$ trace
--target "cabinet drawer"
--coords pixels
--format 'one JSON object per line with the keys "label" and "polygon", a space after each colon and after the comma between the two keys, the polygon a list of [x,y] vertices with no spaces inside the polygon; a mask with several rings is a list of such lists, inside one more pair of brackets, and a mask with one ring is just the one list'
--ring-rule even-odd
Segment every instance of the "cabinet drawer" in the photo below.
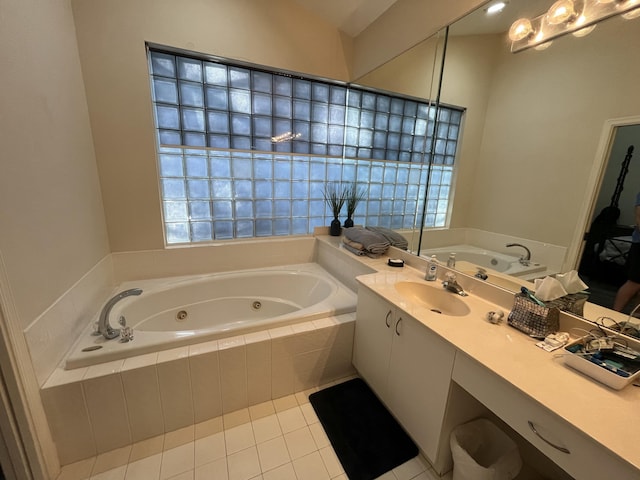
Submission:
{"label": "cabinet drawer", "polygon": [[540,451],[573,477],[578,479],[595,478],[638,478],[640,472],[608,451],[604,447],[577,430],[571,425],[466,355],[458,352],[454,365],[453,380],[488,408]]}

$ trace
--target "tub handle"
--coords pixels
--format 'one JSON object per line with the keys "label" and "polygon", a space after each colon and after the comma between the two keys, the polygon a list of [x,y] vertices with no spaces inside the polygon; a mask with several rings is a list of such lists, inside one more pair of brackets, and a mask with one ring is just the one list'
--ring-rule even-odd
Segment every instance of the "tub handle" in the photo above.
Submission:
{"label": "tub handle", "polygon": [[395,328],[395,332],[397,336],[400,336],[400,331],[398,330],[399,326],[402,321],[402,317],[399,317],[398,321],[396,323]]}
{"label": "tub handle", "polygon": [[564,453],[569,454],[571,453],[570,450],[565,447],[557,445],[553,443],[545,438],[539,433],[535,427],[534,423],[532,421],[528,420],[528,424],[531,430],[541,439],[549,445],[554,448]]}
{"label": "tub handle", "polygon": [[390,321],[390,319],[392,312],[392,310],[389,310],[385,318],[385,323],[388,329],[391,325]]}

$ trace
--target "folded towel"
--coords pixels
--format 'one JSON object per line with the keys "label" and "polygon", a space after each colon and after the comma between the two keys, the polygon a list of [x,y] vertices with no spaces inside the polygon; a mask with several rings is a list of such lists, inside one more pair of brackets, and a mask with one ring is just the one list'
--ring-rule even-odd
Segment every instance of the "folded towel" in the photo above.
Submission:
{"label": "folded towel", "polygon": [[342,239],[342,243],[348,245],[353,248],[359,250],[365,250],[364,246],[361,243],[350,240],[347,238],[343,236]]}
{"label": "folded towel", "polygon": [[385,227],[375,226],[367,226],[366,229],[380,234],[390,243],[390,245],[404,250],[408,250],[408,242],[405,237],[391,229]]}
{"label": "folded towel", "polygon": [[359,227],[352,227],[350,228],[343,229],[343,234],[348,240],[362,244],[365,251],[376,254],[384,253],[389,248],[390,244],[385,237],[375,232]]}
{"label": "folded towel", "polygon": [[363,249],[356,248],[350,245],[349,243],[343,242],[343,247],[356,255],[361,256],[365,256],[365,255],[371,258],[379,258],[381,255],[381,253],[373,253]]}

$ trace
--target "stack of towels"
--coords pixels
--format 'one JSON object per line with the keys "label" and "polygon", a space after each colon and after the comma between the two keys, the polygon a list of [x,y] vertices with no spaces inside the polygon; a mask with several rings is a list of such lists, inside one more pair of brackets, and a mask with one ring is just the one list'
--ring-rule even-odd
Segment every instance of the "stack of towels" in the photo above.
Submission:
{"label": "stack of towels", "polygon": [[346,249],[357,255],[365,255],[374,258],[380,257],[391,245],[406,249],[408,245],[406,239],[392,230],[381,227],[369,227],[365,228],[359,227],[352,227],[343,229],[342,243]]}

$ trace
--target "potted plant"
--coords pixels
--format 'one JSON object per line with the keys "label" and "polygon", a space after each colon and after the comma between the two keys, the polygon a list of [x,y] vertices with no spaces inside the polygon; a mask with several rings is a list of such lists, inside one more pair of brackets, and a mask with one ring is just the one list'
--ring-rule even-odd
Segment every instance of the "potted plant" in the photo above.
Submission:
{"label": "potted plant", "polygon": [[366,189],[363,187],[358,187],[353,181],[344,189],[345,195],[345,199],[347,211],[347,218],[344,223],[345,228],[353,227],[354,223],[353,218],[355,210],[360,201],[364,199],[366,195]]}
{"label": "potted plant", "polygon": [[327,183],[323,192],[323,194],[325,201],[332,213],[334,218],[330,225],[330,235],[335,236],[339,236],[341,233],[341,224],[339,218],[340,212],[346,200],[345,194],[346,190],[338,183]]}

